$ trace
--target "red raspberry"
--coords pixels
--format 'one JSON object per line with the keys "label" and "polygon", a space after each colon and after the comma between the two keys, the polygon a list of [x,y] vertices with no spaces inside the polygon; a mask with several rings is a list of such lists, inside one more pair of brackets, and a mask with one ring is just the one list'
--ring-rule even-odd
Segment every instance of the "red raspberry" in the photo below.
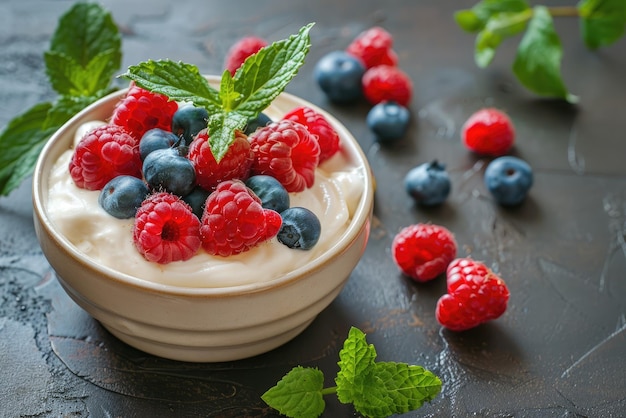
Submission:
{"label": "red raspberry", "polygon": [[258,37],[250,36],[240,39],[237,43],[233,44],[227,53],[225,63],[225,68],[230,71],[233,76],[236,71],[250,55],[257,53],[263,47],[267,46],[267,42],[263,39]]}
{"label": "red raspberry", "polygon": [[196,254],[201,245],[200,234],[200,221],[193,213],[191,207],[177,196],[166,192],[159,192],[147,197],[137,211],[133,231],[133,237],[134,243],[139,252],[149,261],[164,264],[176,261],[186,261]]}
{"label": "red raspberry", "polygon": [[117,103],[112,116],[111,123],[123,127],[139,142],[145,132],[153,128],[159,128],[167,131],[171,130],[172,122],[172,118],[178,107],[177,103],[169,100],[166,96],[158,93],[154,93],[137,86],[132,83],[125,97]]}
{"label": "red raspberry", "polygon": [[474,113],[464,124],[462,130],[462,140],[465,146],[470,150],[480,154],[495,157],[505,155],[514,144],[515,132],[513,124],[506,114],[494,108],[484,108]]}
{"label": "red raspberry", "polygon": [[209,254],[223,256],[227,256],[244,252],[264,241],[276,236],[282,224],[282,220],[278,212],[263,208],[260,199],[242,182],[238,180],[228,180],[220,183],[212,194],[207,199],[201,222],[202,224],[200,230],[202,242],[202,246]]}
{"label": "red raspberry", "polygon": [[381,27],[373,27],[358,35],[346,48],[346,52],[360,59],[364,64],[367,70],[368,69],[378,65],[389,65],[393,66],[397,65],[398,58],[395,52],[392,48],[393,40],[391,34]]}
{"label": "red raspberry", "polygon": [[392,255],[395,262],[402,272],[416,281],[423,282],[431,280],[445,272],[448,265],[456,256],[457,248],[456,242],[452,233],[444,227],[439,225],[418,223],[404,228],[394,238],[392,244]]}
{"label": "red raspberry", "polygon": [[254,153],[255,157],[252,167],[252,173],[270,175],[276,178],[285,188],[289,192],[300,192],[313,185],[315,178],[315,170],[319,161],[320,148],[315,136],[311,134],[305,126],[297,122],[289,120],[281,120],[260,128],[250,136],[251,148]]}
{"label": "red raspberry", "polygon": [[70,175],[78,187],[90,190],[100,190],[112,179],[120,175],[129,175],[141,178],[141,160],[136,140],[121,127],[113,125],[104,125],[88,131],[77,145],[70,161],[69,168]]}
{"label": "red raspberry", "polygon": [[372,104],[377,104],[384,101],[393,101],[401,105],[406,107],[411,100],[413,87],[412,82],[408,75],[397,67],[388,65],[380,65],[368,69],[364,74],[362,80],[363,93],[366,99]]}
{"label": "red raspberry", "polygon": [[335,154],[340,148],[339,144],[340,140],[338,134],[327,119],[320,113],[309,107],[303,106],[294,109],[286,114],[283,119],[293,120],[307,127],[309,132],[317,136],[320,149],[319,163],[321,163]]}
{"label": "red raspberry", "polygon": [[250,144],[246,135],[239,131],[235,131],[235,139],[222,159],[217,163],[213,155],[208,138],[207,130],[203,130],[196,137],[190,145],[187,157],[190,159],[194,166],[196,173],[196,182],[203,188],[209,191],[213,190],[221,181],[235,179],[245,180],[249,175],[254,156],[250,148]]}
{"label": "red raspberry", "polygon": [[509,297],[509,291],[504,281],[483,264],[468,258],[461,258],[454,260],[447,268],[447,284],[448,294],[443,295],[438,301],[436,309],[436,317],[440,324],[453,331],[463,331],[499,317],[505,312]]}

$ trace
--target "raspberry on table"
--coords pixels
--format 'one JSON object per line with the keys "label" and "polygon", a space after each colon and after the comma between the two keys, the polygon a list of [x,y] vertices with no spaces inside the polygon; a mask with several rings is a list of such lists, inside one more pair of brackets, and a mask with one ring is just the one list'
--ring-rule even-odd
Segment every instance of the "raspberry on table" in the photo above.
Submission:
{"label": "raspberry on table", "polygon": [[188,260],[195,255],[201,246],[200,233],[200,221],[193,213],[191,207],[177,196],[166,192],[160,192],[148,196],[137,211],[133,231],[133,240],[137,249],[148,261],[166,264],[171,262]]}
{"label": "raspberry on table", "polygon": [[378,65],[367,70],[364,74],[362,80],[363,93],[367,101],[374,105],[386,101],[394,101],[401,105],[406,107],[410,101],[412,96],[413,86],[412,82],[407,74],[396,66],[384,65]]}
{"label": "raspberry on table", "polygon": [[284,115],[283,119],[293,120],[307,127],[310,133],[316,135],[320,148],[319,162],[320,164],[335,154],[340,148],[340,140],[338,134],[327,119],[322,114],[307,106],[302,106],[294,109]]}
{"label": "raspberry on table", "polygon": [[376,26],[362,32],[347,46],[346,52],[360,59],[364,64],[367,69],[371,68],[378,65],[389,65],[393,66],[397,65],[398,60],[397,55],[392,48],[393,44],[393,38],[391,34],[381,27]]}
{"label": "raspberry on table", "polygon": [[201,222],[200,230],[203,249],[209,254],[223,256],[229,256],[247,251],[260,243],[276,236],[282,224],[282,220],[279,213],[262,207],[260,199],[242,182],[238,180],[228,180],[220,183],[207,199]]}
{"label": "raspberry on table", "polygon": [[87,132],[77,145],[75,149],[69,164],[70,175],[77,187],[89,190],[100,190],[112,179],[121,175],[128,175],[141,178],[141,161],[137,142],[124,128],[113,125],[102,125]]}
{"label": "raspberry on table", "polygon": [[203,130],[196,137],[189,146],[189,150],[187,156],[194,166],[196,173],[196,183],[205,189],[210,191],[214,189],[220,181],[235,179],[245,180],[249,176],[254,157],[247,136],[240,131],[235,131],[235,139],[226,153],[219,163],[215,159],[211,149],[207,131]]}
{"label": "raspberry on table", "polygon": [[299,192],[311,187],[315,179],[315,170],[318,165],[320,152],[320,146],[315,136],[311,134],[305,126],[292,120],[282,120],[270,124],[258,130],[250,136],[251,148],[254,154],[254,159],[251,172],[255,174],[271,175],[281,182],[288,192]]}
{"label": "raspberry on table", "polygon": [[169,101],[168,97],[159,93],[150,92],[132,83],[131,84],[127,93],[116,105],[111,120],[111,124],[124,127],[138,142],[147,131],[154,128],[158,128],[169,131],[171,130],[173,114],[178,110],[178,104],[174,101]]}
{"label": "raspberry on table", "polygon": [[464,124],[462,128],[461,137],[463,144],[470,150],[479,154],[496,157],[504,155],[512,148],[515,138],[515,131],[513,123],[506,113],[494,108],[484,108],[472,114]]}
{"label": "raspberry on table", "polygon": [[225,67],[233,76],[236,71],[250,55],[257,53],[262,48],[269,44],[262,38],[254,36],[249,36],[241,39],[231,46],[227,53],[225,61]]}
{"label": "raspberry on table", "polygon": [[453,235],[448,229],[442,226],[433,224],[418,223],[404,228],[394,237],[391,248],[394,261],[404,274],[419,282],[429,281],[444,273],[450,262],[456,257],[457,245]]}
{"label": "raspberry on table", "polygon": [[459,258],[451,262],[447,269],[447,294],[443,295],[438,301],[436,309],[436,317],[440,324],[453,331],[461,331],[473,328],[485,322],[498,318],[505,312],[509,298],[509,291],[504,281],[481,262],[475,261],[470,258]]}

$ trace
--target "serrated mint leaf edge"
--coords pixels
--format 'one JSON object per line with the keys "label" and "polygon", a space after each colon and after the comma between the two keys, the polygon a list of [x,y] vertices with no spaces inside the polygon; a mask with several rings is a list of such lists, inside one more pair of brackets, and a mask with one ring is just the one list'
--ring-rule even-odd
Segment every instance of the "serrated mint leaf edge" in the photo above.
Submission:
{"label": "serrated mint leaf edge", "polygon": [[[325,402],[323,398],[323,391],[324,375],[319,369],[315,368],[296,366],[284,376],[278,383],[263,394],[261,398],[267,405],[277,410],[282,414],[290,417],[313,418],[319,417],[323,412],[325,408]],[[294,389],[294,382],[301,384],[303,379],[308,379],[309,388],[301,388]],[[301,396],[294,396],[294,394],[300,394],[310,402],[303,401]]]}

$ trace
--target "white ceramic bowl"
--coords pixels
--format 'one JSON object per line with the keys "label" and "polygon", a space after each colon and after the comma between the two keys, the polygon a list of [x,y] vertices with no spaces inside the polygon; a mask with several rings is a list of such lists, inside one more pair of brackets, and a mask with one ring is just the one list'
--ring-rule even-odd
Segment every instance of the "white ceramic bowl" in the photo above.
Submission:
{"label": "white ceramic bowl", "polygon": [[102,99],[80,112],[55,133],[40,153],[33,179],[33,197],[35,230],[44,254],[56,272],[59,282],[71,298],[119,339],[140,350],[169,359],[198,362],[228,361],[249,357],[269,351],[291,340],[306,328],[338,295],[364,252],[369,235],[373,203],[373,184],[368,163],[361,149],[349,131],[332,116],[311,104],[286,93],[281,94],[267,110],[282,114],[295,107],[304,105],[313,107],[327,117],[339,134],[348,159],[362,171],[364,181],[363,192],[347,230],[330,250],[307,264],[278,278],[266,282],[222,288],[191,288],[163,285],[127,275],[101,265],[83,254],[60,233],[51,220],[47,210],[49,176],[54,163],[62,153],[71,147],[75,132],[80,125],[90,120],[106,120],[125,91],[119,91]]}

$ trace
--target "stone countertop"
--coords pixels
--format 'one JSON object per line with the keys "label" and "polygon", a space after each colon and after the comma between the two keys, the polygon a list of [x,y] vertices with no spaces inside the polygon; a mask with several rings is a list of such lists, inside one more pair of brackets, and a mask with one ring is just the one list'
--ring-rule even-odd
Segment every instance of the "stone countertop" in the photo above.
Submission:
{"label": "stone countertop", "polygon": [[[558,416],[619,417],[626,411],[626,206],[626,39],[592,53],[580,41],[577,21],[563,18],[555,23],[564,47],[563,76],[570,89],[581,98],[578,106],[538,98],[521,87],[509,71],[517,40],[506,40],[489,69],[479,70],[473,62],[474,37],[458,29],[452,18],[453,10],[471,6],[473,2],[401,1],[381,3],[376,1],[258,2],[103,0],[123,32],[123,67],[151,58],[167,58],[194,63],[206,74],[220,73],[227,48],[243,35],[258,35],[271,41],[284,38],[309,22],[317,22],[311,33],[313,46],[305,64],[287,90],[331,112],[352,131],[367,155],[377,181],[374,225],[366,252],[340,296],[297,338],[269,353],[251,359],[219,364],[180,363],[147,355],[119,342],[72,302],[59,285],[38,244],[31,219],[30,180],[0,202],[0,417],[46,416],[113,417],[273,416],[259,396],[295,365],[320,367],[331,385],[341,345],[351,325],[363,329],[377,349],[378,359],[420,364],[442,377],[443,390],[435,400],[408,416],[447,417]],[[436,300],[446,291],[444,278],[420,285],[401,275],[390,257],[390,242],[400,228],[420,221],[444,225],[455,233],[461,256],[469,255],[484,262],[505,279],[512,294],[507,312],[500,319],[466,332],[454,333],[440,328],[434,317]],[[407,137],[391,146],[380,146],[364,124],[369,105],[337,106],[328,102],[312,80],[313,65],[324,53],[343,48],[360,32],[378,24],[393,34],[400,67],[412,78],[416,92],[410,106],[412,121]],[[0,2],[0,126],[39,101],[55,98],[47,82],[42,56],[60,17],[73,1],[24,0]],[[514,120],[518,137],[513,153],[529,162],[535,170],[535,185],[522,206],[508,210],[495,204],[484,188],[481,175],[488,160],[471,154],[460,145],[459,129],[470,113],[486,105],[504,109]],[[404,175],[411,167],[435,158],[447,164],[454,188],[443,207],[426,209],[413,205],[401,186]],[[325,417],[354,416],[353,409],[328,396]],[[544,3],[565,6],[566,1]]]}

